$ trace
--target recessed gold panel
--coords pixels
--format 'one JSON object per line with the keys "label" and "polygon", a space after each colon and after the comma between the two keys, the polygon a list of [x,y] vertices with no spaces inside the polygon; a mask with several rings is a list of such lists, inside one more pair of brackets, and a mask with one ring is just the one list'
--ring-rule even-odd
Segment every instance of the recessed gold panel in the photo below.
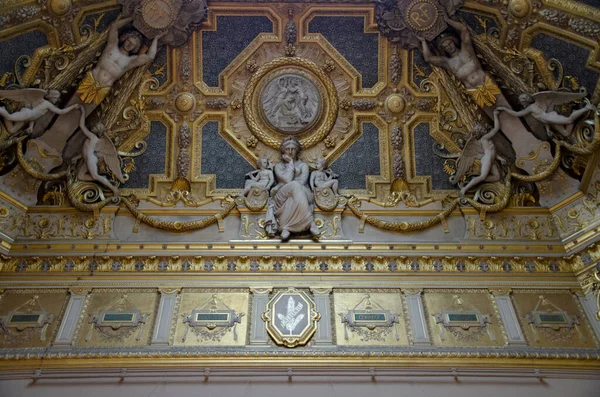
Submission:
{"label": "recessed gold panel", "polygon": [[[334,310],[335,338],[336,344],[344,346],[375,346],[379,345],[388,346],[404,346],[408,345],[408,339],[406,322],[400,290],[395,289],[383,290],[346,290],[342,289],[333,291]],[[340,314],[345,314],[354,308],[361,310],[365,310],[364,305],[360,302],[364,300],[366,295],[369,295],[369,306],[374,310],[381,311],[388,310],[392,314],[398,314],[398,324],[394,324],[390,327],[376,327],[372,329],[365,327],[350,327],[342,323]]]}
{"label": "recessed gold panel", "polygon": [[[487,290],[473,289],[448,290],[444,289],[436,290],[424,290],[423,298],[426,316],[429,328],[430,337],[433,345],[442,346],[502,346],[506,343],[502,321],[493,301],[493,296],[489,294]],[[460,321],[467,326],[463,328],[453,325],[454,316],[449,316],[445,313],[444,316],[449,326],[436,322],[435,314],[439,315],[449,311],[453,314],[465,313],[474,318],[474,313],[478,312],[478,320],[468,325],[469,321]],[[478,326],[480,318],[485,315],[489,316],[491,322],[482,326]]]}
{"label": "recessed gold panel", "polygon": [[[512,296],[513,303],[528,344],[533,347],[562,347],[585,348],[597,348],[598,343],[592,332],[589,322],[584,313],[576,296],[569,291],[535,290],[514,290]],[[576,323],[573,327],[536,327],[535,320],[539,318],[539,313],[556,316],[558,312],[565,313],[570,319],[574,319]]]}
{"label": "recessed gold panel", "polygon": [[[94,347],[137,347],[149,345],[156,317],[156,312],[160,296],[157,290],[153,289],[95,289],[87,296],[87,304],[80,317],[78,327],[78,332],[75,338],[74,345],[81,348]],[[118,311],[121,307],[125,313],[136,309],[142,314],[149,314],[145,322],[133,327],[122,327],[115,329],[108,327],[99,328],[89,321],[95,316],[99,316],[103,310]]]}
{"label": "recessed gold panel", "polygon": [[[225,289],[214,290],[208,289],[184,289],[181,294],[178,314],[175,319],[176,323],[173,341],[173,346],[244,346],[247,342],[247,336],[248,324],[250,320],[249,293],[247,290]],[[183,340],[186,333],[187,324],[183,322],[184,318],[184,314],[191,314],[195,309],[199,309],[213,298],[214,295],[219,306],[216,310],[227,310],[227,308],[238,314],[242,314],[241,319],[241,323],[236,324],[232,327],[216,327],[212,329],[205,327],[198,327],[199,332],[195,333],[193,329],[188,329],[185,341]]]}
{"label": "recessed gold panel", "polygon": [[[10,327],[0,327],[0,348],[24,348],[45,347],[50,346],[53,341],[61,321],[68,299],[66,289],[40,289],[34,290],[29,289],[25,290],[12,290],[4,292],[0,297],[0,316],[6,316],[17,309],[18,314],[27,314],[29,309],[33,313],[45,312],[52,317],[52,321],[47,325],[47,329],[43,332],[41,327],[28,327],[21,329]],[[41,340],[42,331],[45,335],[45,340]],[[26,304],[29,301],[33,303],[30,305]],[[13,320],[17,319],[15,315]]]}

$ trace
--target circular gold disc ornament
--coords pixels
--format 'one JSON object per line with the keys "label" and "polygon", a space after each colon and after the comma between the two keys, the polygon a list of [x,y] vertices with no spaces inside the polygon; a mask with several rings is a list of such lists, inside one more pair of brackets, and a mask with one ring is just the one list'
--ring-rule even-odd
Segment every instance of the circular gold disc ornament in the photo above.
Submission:
{"label": "circular gold disc ornament", "polygon": [[142,4],[142,17],[145,23],[152,28],[157,29],[163,29],[169,26],[174,21],[175,13],[171,4],[164,0],[149,0]]}

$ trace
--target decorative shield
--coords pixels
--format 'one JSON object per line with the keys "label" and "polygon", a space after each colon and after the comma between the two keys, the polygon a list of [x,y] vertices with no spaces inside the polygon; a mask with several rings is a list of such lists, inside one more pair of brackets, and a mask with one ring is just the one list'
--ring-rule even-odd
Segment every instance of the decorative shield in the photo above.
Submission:
{"label": "decorative shield", "polygon": [[122,11],[124,17],[133,17],[134,21],[132,25],[145,36],[151,39],[162,33],[166,34],[161,40],[161,42],[176,47],[180,46],[186,42],[193,31],[197,30],[202,22],[206,19],[208,9],[206,0],[117,0],[123,6]]}
{"label": "decorative shield", "polygon": [[376,5],[376,19],[381,33],[391,41],[398,43],[405,49],[420,48],[420,44],[417,36],[431,41],[446,29],[447,25],[444,19],[444,15],[453,16],[463,4],[465,0],[377,0]]}
{"label": "decorative shield", "polygon": [[287,290],[278,292],[268,303],[265,312],[262,316],[267,326],[267,330],[269,334],[277,344],[292,347],[304,345],[308,342],[315,332],[320,315],[316,310],[315,303],[306,292],[297,290],[294,287]]}

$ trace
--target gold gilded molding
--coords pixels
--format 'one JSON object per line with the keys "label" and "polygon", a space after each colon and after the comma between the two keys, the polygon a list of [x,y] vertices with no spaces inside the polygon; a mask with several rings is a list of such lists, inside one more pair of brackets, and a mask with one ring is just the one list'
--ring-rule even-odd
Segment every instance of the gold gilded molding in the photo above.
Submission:
{"label": "gold gilded molding", "polygon": [[70,288],[69,291],[70,294],[78,296],[85,296],[89,294],[92,290],[93,289],[83,288]]}
{"label": "gold gilded molding", "polygon": [[158,290],[161,295],[176,295],[180,293],[182,289],[181,288],[163,287],[159,287]]}

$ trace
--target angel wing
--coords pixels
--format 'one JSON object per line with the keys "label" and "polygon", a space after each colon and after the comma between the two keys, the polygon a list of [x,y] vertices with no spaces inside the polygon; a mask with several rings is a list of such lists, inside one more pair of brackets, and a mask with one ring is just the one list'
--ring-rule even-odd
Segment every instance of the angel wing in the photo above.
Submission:
{"label": "angel wing", "polygon": [[484,151],[478,139],[471,137],[467,142],[460,156],[456,162],[456,172],[449,179],[452,184],[456,184],[461,181],[463,177],[471,168],[476,158],[479,159],[484,156]]}
{"label": "angel wing", "polygon": [[517,158],[515,150],[510,140],[506,137],[502,131],[498,132],[492,139],[492,141],[497,151],[497,154],[506,160],[508,164],[514,164]]}
{"label": "angel wing", "polygon": [[122,174],[121,165],[121,161],[116,149],[114,145],[111,140],[107,136],[103,136],[99,141],[96,146],[95,151],[98,158],[102,157],[107,167],[116,177],[121,183],[125,182],[124,178]]}
{"label": "angel wing", "polygon": [[276,84],[272,84],[268,89],[263,96],[263,109],[265,109],[268,114],[275,114],[278,110],[287,92],[285,80],[280,79]]}
{"label": "angel wing", "polygon": [[587,96],[587,92],[584,87],[580,92],[572,93],[574,92],[548,91],[543,91],[532,95],[533,98],[538,106],[546,110],[546,112],[553,110],[554,106],[563,104],[582,99]]}
{"label": "angel wing", "polygon": [[0,98],[20,102],[26,105],[32,106],[32,107],[37,105],[41,102],[45,100],[46,90],[34,88],[24,88],[26,89],[8,90],[0,90]]}

